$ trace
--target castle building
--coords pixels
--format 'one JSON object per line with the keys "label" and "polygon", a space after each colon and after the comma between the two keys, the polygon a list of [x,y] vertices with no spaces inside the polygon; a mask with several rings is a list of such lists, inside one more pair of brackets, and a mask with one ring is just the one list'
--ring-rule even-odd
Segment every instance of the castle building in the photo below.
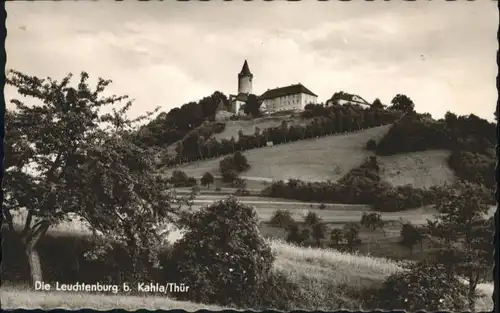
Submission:
{"label": "castle building", "polygon": [[[280,111],[297,110],[303,110],[306,105],[310,103],[317,104],[317,95],[300,83],[273,89],[269,89],[257,98],[262,102],[261,111],[271,113]],[[238,95],[230,95],[229,99],[231,104],[230,112],[237,114],[244,114],[242,109],[252,91],[253,75],[250,70],[246,59],[238,76]]]}
{"label": "castle building", "polygon": [[262,105],[266,108],[268,112],[273,113],[271,112],[294,110],[299,111],[303,110],[308,103],[317,104],[317,95],[304,86],[300,83],[292,85],[284,87],[267,90],[258,98],[262,101]]}
{"label": "castle building", "polygon": [[358,105],[362,107],[363,108],[368,108],[372,105],[369,103],[360,96],[355,94],[352,94],[344,92],[337,92],[326,102],[326,106],[331,106],[336,104],[339,105]]}
{"label": "castle building", "polygon": [[253,75],[250,71],[247,60],[245,60],[242,68],[238,76],[238,95],[230,95],[229,99],[231,104],[231,112],[238,114],[242,114],[242,107],[246,102],[248,98],[248,95],[252,93],[252,85]]}

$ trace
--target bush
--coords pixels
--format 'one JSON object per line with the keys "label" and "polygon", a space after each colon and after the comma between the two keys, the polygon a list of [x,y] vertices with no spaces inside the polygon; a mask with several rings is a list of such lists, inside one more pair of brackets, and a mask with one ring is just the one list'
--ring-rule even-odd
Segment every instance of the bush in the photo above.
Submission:
{"label": "bush", "polygon": [[371,307],[375,307],[382,309],[416,311],[422,310],[429,311],[465,311],[467,308],[466,296],[467,292],[466,286],[459,281],[457,277],[447,274],[443,266],[433,262],[427,261],[423,261],[418,263],[410,265],[406,271],[394,274],[388,277],[379,290],[373,295]]}
{"label": "bush", "polygon": [[222,178],[224,182],[232,182],[237,179],[238,175],[242,172],[248,170],[250,167],[245,156],[240,153],[242,152],[237,152],[232,156],[226,157],[220,161],[219,165]]}
{"label": "bush", "polygon": [[289,210],[283,210],[279,209],[281,210],[276,210],[273,214],[273,215],[269,221],[270,225],[282,228],[287,228],[296,223],[291,214]]}
{"label": "bush", "polygon": [[366,149],[372,151],[374,151],[376,149],[377,145],[375,140],[374,139],[370,139],[367,143],[366,145]]}
{"label": "bush", "polygon": [[192,187],[196,185],[197,183],[196,179],[193,177],[188,177],[187,174],[180,170],[174,170],[172,174],[170,181],[174,186],[175,187]]}
{"label": "bush", "polygon": [[253,299],[261,284],[267,279],[274,260],[270,247],[258,231],[259,220],[254,208],[239,203],[235,198],[231,197],[225,200],[217,202],[192,214],[187,223],[189,229],[182,239],[174,244],[170,258],[171,270],[166,272],[167,280],[186,284],[189,288],[188,292],[179,294],[179,298],[204,303],[215,303],[221,305],[242,305]]}
{"label": "bush", "polygon": [[214,176],[209,172],[205,172],[201,179],[201,183],[203,186],[207,186],[209,188],[211,184],[213,184],[215,181]]}

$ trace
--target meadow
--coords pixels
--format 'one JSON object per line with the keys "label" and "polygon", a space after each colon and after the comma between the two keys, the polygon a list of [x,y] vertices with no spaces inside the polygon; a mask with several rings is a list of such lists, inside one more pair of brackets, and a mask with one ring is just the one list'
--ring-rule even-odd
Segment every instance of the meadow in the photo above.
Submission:
{"label": "meadow", "polygon": [[[336,181],[342,177],[348,172],[359,165],[368,157],[374,155],[371,151],[366,150],[366,143],[371,139],[378,140],[386,134],[391,125],[386,125],[356,132],[293,142],[272,147],[257,148],[243,152],[251,166],[249,170],[241,174],[241,178],[247,180],[247,187],[253,189],[261,189],[268,183],[278,180],[299,179],[305,181]],[[446,160],[451,152],[444,150],[429,150],[424,152],[400,154],[389,156],[378,156],[382,178],[395,186],[409,184],[417,188],[452,183],[455,178],[453,171],[449,167]],[[205,172],[209,172],[216,176],[219,175],[219,163],[224,157],[220,157],[192,163],[165,170],[165,174],[169,175],[176,169],[184,171],[187,175],[197,178],[201,177]]]}

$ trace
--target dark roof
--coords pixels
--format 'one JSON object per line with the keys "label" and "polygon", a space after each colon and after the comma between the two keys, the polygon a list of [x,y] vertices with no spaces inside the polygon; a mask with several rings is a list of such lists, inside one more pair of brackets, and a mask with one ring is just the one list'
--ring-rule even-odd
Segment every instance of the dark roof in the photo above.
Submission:
{"label": "dark roof", "polygon": [[247,61],[248,60],[245,60],[241,71],[239,74],[240,75],[252,75],[252,74],[249,69],[249,67]]}
{"label": "dark roof", "polygon": [[314,96],[318,96],[301,84],[300,83],[298,84],[292,85],[284,87],[268,90],[262,94],[259,98],[263,100],[275,98],[293,94],[305,93]]}

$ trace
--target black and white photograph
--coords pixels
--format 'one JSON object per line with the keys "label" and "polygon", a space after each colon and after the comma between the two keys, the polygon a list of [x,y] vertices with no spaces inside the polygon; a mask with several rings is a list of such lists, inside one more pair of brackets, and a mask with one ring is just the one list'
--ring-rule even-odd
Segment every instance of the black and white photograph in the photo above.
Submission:
{"label": "black and white photograph", "polygon": [[6,15],[3,161],[2,248],[0,303],[2,309],[186,310],[369,311],[377,310],[486,312],[494,310],[494,275],[498,99],[497,64],[499,14],[497,1],[314,1],[239,1],[100,1],[10,1],[5,4]]}

